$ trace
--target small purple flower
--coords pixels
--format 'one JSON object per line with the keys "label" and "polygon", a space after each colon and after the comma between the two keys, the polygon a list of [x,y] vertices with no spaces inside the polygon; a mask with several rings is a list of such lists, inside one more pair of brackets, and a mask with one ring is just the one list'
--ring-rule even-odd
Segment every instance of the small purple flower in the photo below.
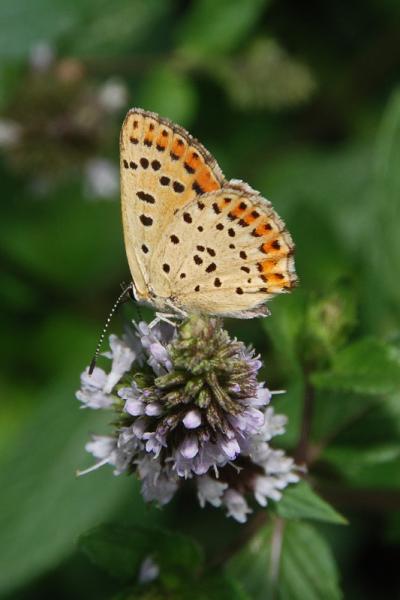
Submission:
{"label": "small purple flower", "polygon": [[217,507],[221,506],[222,502],[222,498],[225,491],[228,487],[228,483],[223,483],[217,480],[206,475],[197,477],[197,490],[199,502],[201,507],[205,506],[206,502],[208,502],[214,506]]}
{"label": "small purple flower", "polygon": [[223,499],[223,504],[227,507],[227,511],[228,516],[232,516],[236,520],[241,523],[246,522],[247,518],[247,514],[252,512],[247,503],[243,495],[237,491],[233,489],[228,489],[224,494]]}
{"label": "small purple flower", "polygon": [[136,356],[135,352],[128,344],[126,339],[120,340],[116,335],[111,335],[109,340],[111,352],[105,353],[106,357],[112,360],[111,372],[109,373],[105,388],[106,393],[110,393],[115,386],[126,372],[129,371]]}
{"label": "small purple flower", "polygon": [[175,328],[164,322],[154,327],[142,322],[135,326],[136,336],[129,332],[120,340],[114,336],[110,337],[111,352],[105,355],[113,361],[110,374],[96,368],[91,378],[86,371],[82,376],[82,385],[76,397],[88,408],[113,408],[117,413],[115,437],[95,437],[86,447],[98,461],[93,468],[106,464],[113,465],[115,475],[126,471],[135,472],[141,481],[143,498],[147,501],[155,501],[161,505],[168,503],[185,479],[194,479],[200,505],[224,506],[228,515],[243,523],[251,511],[246,499],[251,496],[263,507],[270,499],[279,500],[284,487],[299,480],[293,460],[282,451],[272,449],[268,442],[285,431],[286,417],[275,414],[270,404],[271,392],[256,378],[262,363],[254,352],[235,339],[231,339],[217,319],[193,316]]}
{"label": "small purple flower", "polygon": [[97,409],[111,407],[114,401],[112,396],[104,391],[107,385],[108,375],[100,368],[96,367],[90,376],[87,369],[81,374],[81,389],[76,394],[77,399],[82,403],[82,408],[88,408]]}
{"label": "small purple flower", "polygon": [[195,429],[199,427],[202,421],[200,412],[197,408],[192,410],[188,411],[182,421],[184,425],[187,429]]}
{"label": "small purple flower", "polygon": [[95,409],[111,407],[115,403],[115,398],[111,393],[113,389],[123,376],[131,367],[136,355],[130,347],[125,339],[120,340],[117,336],[111,335],[109,340],[111,351],[103,355],[112,360],[112,364],[110,372],[107,375],[102,368],[96,367],[90,376],[87,368],[81,375],[81,389],[77,391],[76,395],[77,399],[81,401],[85,407]]}
{"label": "small purple flower", "polygon": [[158,578],[160,573],[160,569],[159,565],[155,562],[151,556],[147,556],[143,561],[140,567],[138,578],[138,582],[143,585],[151,582]]}

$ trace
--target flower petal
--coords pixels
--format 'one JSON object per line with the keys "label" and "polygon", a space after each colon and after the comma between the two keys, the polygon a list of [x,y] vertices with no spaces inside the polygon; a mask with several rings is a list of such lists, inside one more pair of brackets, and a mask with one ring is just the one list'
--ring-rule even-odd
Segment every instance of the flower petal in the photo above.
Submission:
{"label": "flower petal", "polygon": [[184,426],[188,429],[195,429],[200,426],[202,420],[200,411],[196,409],[194,409],[186,413],[185,417],[183,418],[183,422]]}
{"label": "flower petal", "polygon": [[199,447],[197,438],[194,434],[186,437],[178,449],[184,458],[191,459],[197,455]]}

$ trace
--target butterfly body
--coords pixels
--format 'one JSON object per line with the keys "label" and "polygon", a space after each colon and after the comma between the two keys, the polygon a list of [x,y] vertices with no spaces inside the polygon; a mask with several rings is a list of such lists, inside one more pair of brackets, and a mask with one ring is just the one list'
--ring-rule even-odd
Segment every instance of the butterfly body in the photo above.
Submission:
{"label": "butterfly body", "polygon": [[296,283],[293,255],[293,242],[283,223],[267,200],[245,183],[237,180],[227,181],[215,160],[204,147],[182,128],[155,114],[138,109],[131,109],[124,122],[120,139],[122,212],[126,252],[133,279],[134,294],[138,301],[148,303],[159,311],[179,314],[198,312],[215,315],[248,318],[268,314],[264,302],[276,294],[289,291]]}

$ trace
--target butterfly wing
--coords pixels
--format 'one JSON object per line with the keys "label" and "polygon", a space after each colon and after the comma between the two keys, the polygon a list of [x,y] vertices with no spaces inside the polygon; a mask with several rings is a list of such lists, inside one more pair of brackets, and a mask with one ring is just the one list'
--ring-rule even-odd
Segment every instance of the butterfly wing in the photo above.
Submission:
{"label": "butterfly wing", "polygon": [[240,182],[229,182],[221,189],[198,198],[178,210],[153,255],[150,267],[151,279],[162,281],[159,290],[162,295],[172,297],[172,302],[186,311],[199,311],[211,314],[248,318],[266,313],[265,301],[277,294],[289,291],[297,283],[293,255],[294,247],[290,234],[270,203],[247,185]]}
{"label": "butterfly wing", "polygon": [[153,113],[138,109],[131,109],[127,115],[123,124],[120,137],[121,183],[122,212],[124,235],[127,256],[138,298],[150,301],[149,291],[152,283],[157,289],[157,281],[152,281],[150,266],[155,248],[164,238],[164,230],[174,218],[174,212],[189,203],[202,194],[219,189],[225,181],[222,172],[214,159],[202,145],[183,129]]}

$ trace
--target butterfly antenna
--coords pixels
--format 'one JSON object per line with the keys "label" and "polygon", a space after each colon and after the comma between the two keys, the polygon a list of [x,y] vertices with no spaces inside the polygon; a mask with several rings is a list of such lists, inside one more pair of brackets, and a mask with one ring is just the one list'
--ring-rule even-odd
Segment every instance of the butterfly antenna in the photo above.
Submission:
{"label": "butterfly antenna", "polygon": [[132,285],[131,285],[127,287],[127,283],[123,282],[121,284],[121,289],[125,289],[126,288],[127,293],[134,302],[134,309],[138,318],[138,322],[144,321],[143,316],[140,307],[137,301],[133,292]]}
{"label": "butterfly antenna", "polygon": [[117,308],[126,295],[132,287],[131,283],[130,285],[123,290],[115,302],[108,316],[98,342],[94,355],[89,367],[89,376],[93,373],[100,351],[103,341],[111,320]]}

